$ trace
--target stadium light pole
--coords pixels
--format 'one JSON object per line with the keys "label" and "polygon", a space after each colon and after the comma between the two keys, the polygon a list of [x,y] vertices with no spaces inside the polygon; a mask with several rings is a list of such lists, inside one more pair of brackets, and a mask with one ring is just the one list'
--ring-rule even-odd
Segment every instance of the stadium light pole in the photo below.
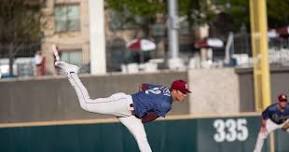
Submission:
{"label": "stadium light pole", "polygon": [[105,39],[104,18],[104,0],[90,0],[88,1],[89,11],[89,24],[90,30],[89,34],[90,40],[90,70],[91,74],[105,74],[106,72],[106,60],[105,43]]}
{"label": "stadium light pole", "polygon": [[169,41],[168,41],[170,56],[173,59],[178,58],[179,49],[178,42],[178,23],[177,6],[177,0],[167,0],[169,14],[168,23],[168,36]]}

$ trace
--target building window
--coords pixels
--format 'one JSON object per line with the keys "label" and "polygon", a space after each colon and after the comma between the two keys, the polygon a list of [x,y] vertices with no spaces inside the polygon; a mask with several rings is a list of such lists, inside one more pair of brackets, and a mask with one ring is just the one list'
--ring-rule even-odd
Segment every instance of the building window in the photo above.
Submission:
{"label": "building window", "polygon": [[66,62],[80,66],[81,66],[82,62],[82,51],[80,50],[65,50],[67,51],[62,51],[61,54],[61,60]]}
{"label": "building window", "polygon": [[80,11],[79,4],[72,4],[66,5],[62,4],[64,5],[56,5],[55,8],[54,12],[55,20],[55,31],[58,32],[65,32],[76,31],[80,31]]}

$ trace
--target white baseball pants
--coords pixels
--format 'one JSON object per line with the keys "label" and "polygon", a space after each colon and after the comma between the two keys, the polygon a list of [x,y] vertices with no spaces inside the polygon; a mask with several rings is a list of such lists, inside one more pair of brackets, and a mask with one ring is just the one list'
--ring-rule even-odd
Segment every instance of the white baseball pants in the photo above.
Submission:
{"label": "white baseball pants", "polygon": [[[273,121],[269,119],[267,120],[266,121],[266,126],[267,132],[264,132],[264,133],[260,131],[258,135],[257,141],[255,147],[254,151],[252,152],[261,152],[262,150],[262,146],[263,148],[264,141],[268,136],[269,134],[277,129],[281,129],[285,124],[289,122],[288,120],[283,123],[279,125],[273,122]],[[285,131],[289,133],[289,129],[288,129]]]}
{"label": "white baseball pants", "polygon": [[68,75],[69,82],[70,82],[74,89],[77,95],[81,108],[87,111],[95,113],[102,114],[112,115],[116,116],[119,120],[131,133],[134,137],[136,141],[141,152],[152,152],[152,151],[148,142],[144,126],[140,119],[139,119],[133,115],[132,116],[130,104],[132,104],[133,103],[131,95],[128,95],[124,93],[118,93],[114,94],[109,97],[105,98],[90,99],[89,95],[87,90],[80,80],[77,74],[73,73]]}

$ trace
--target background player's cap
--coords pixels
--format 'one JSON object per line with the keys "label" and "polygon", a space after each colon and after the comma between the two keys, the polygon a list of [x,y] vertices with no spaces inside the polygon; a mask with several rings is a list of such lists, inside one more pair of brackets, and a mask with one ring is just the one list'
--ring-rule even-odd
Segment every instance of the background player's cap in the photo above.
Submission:
{"label": "background player's cap", "polygon": [[171,87],[170,89],[173,90],[173,89],[178,90],[185,94],[190,93],[192,92],[188,89],[188,85],[186,81],[182,80],[176,80],[172,82]]}
{"label": "background player's cap", "polygon": [[281,101],[286,101],[287,103],[287,95],[285,94],[281,94],[278,96],[278,100]]}

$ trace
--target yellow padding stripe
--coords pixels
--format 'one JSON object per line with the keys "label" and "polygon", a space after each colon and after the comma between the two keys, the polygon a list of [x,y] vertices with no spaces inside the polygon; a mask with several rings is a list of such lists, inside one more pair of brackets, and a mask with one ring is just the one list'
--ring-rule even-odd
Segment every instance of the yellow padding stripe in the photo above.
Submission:
{"label": "yellow padding stripe", "polygon": [[[24,127],[43,126],[47,126],[66,125],[91,124],[113,123],[114,123],[118,122],[117,118],[106,118],[104,119],[93,119],[69,120],[49,121],[25,122],[23,122],[17,123],[19,122],[7,123],[0,123],[0,128],[5,128]],[[261,114],[259,113],[252,112],[248,113],[228,114],[218,114],[220,115],[214,114],[201,114],[196,115],[192,114],[188,115],[172,115],[165,117],[167,118],[162,118],[158,119],[158,121],[175,120],[195,119],[204,118],[214,118],[233,117],[243,117],[258,116]]]}

